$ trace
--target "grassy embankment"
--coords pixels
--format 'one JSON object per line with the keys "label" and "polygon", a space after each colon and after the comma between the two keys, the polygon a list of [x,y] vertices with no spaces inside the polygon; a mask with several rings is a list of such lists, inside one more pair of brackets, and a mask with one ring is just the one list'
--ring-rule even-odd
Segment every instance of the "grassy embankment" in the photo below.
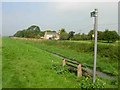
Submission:
{"label": "grassy embankment", "polygon": [[2,61],[3,67],[3,75],[2,73],[3,79],[3,83],[2,81],[3,88],[19,88],[17,87],[28,88],[40,87],[47,88],[63,88],[78,87],[79,83],[78,84],[75,78],[69,78],[69,77],[73,77],[74,75],[69,73],[69,75],[67,78],[67,75],[59,76],[56,72],[56,71],[52,69],[52,65],[61,63],[61,60],[57,57],[54,56],[49,53],[46,52],[42,50],[32,46],[16,40],[12,40],[8,38],[4,38],[3,41],[3,52],[2,50],[3,57],[2,55],[3,63]]}
{"label": "grassy embankment", "polygon": [[[10,87],[14,87],[19,88],[17,87],[28,88],[32,88],[37,87],[42,88],[40,87],[47,88],[72,88],[76,87],[78,88],[85,87],[83,88],[91,87],[92,84],[89,83],[93,82],[89,79],[83,77],[82,80],[77,78],[73,73],[65,72],[64,73],[65,69],[58,66],[62,63],[61,62],[60,58],[53,55],[41,49],[47,49],[58,53],[63,54],[66,56],[77,59],[78,60],[83,63],[91,64],[92,65],[93,58],[91,54],[79,53],[74,50],[72,50],[68,48],[64,48],[63,46],[59,47],[54,41],[51,43],[54,43],[54,45],[49,45],[44,42],[33,42],[27,41],[15,40],[7,38],[3,38],[3,52],[2,50],[3,57],[2,55],[3,63],[2,61],[3,67],[3,88]],[[112,88],[117,87],[116,81],[111,81],[104,79],[100,79],[99,79],[97,84],[96,82],[96,87],[100,87],[98,86],[104,83],[106,88]],[[102,60],[102,59],[103,58],[99,59]],[[109,60],[107,59],[106,59],[105,60]],[[114,67],[114,62],[113,65]],[[104,62],[105,65],[105,61]],[[61,73],[62,71],[62,75]]]}

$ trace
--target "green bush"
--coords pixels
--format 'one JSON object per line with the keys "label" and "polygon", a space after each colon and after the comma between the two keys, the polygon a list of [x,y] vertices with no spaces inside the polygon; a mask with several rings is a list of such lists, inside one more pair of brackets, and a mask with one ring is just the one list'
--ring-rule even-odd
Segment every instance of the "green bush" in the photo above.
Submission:
{"label": "green bush", "polygon": [[104,45],[98,45],[98,54],[103,57],[109,57],[113,59],[118,59],[118,48],[119,47],[115,46],[110,45],[112,46]]}
{"label": "green bush", "polygon": [[106,83],[101,80],[98,78],[97,78],[95,83],[92,82],[92,78],[84,77],[81,78],[80,88],[104,88],[106,84]]}
{"label": "green bush", "polygon": [[[78,88],[104,88],[106,84],[103,80],[101,80],[98,78],[97,78],[95,83],[92,82],[92,78],[90,77],[86,77],[82,76],[82,78],[77,78],[74,74],[74,77],[72,74],[72,77],[71,76],[70,72],[69,71],[67,66],[63,67],[61,65],[53,64],[52,67],[53,71],[54,69],[56,73],[60,75],[65,75],[66,79],[69,75],[69,78],[74,78],[76,78],[79,83],[78,86]],[[114,82],[113,81],[113,83],[114,83]]]}
{"label": "green bush", "polygon": [[64,66],[66,67],[63,67],[60,65],[53,64],[52,66],[52,70],[53,68],[57,74],[64,74],[69,72],[68,69],[68,67]]}

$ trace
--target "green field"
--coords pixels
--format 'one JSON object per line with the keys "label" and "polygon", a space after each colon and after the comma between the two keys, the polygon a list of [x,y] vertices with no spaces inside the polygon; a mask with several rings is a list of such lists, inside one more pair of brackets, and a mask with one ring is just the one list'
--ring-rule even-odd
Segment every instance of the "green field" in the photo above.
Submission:
{"label": "green field", "polygon": [[[20,40],[16,40],[8,38],[3,38],[2,53],[2,78],[2,84],[3,88],[82,88],[80,87],[88,88],[93,84],[89,84],[92,82],[91,78],[87,78],[83,77],[80,79],[78,79],[74,73],[69,73],[71,72],[66,71],[66,69],[60,66],[62,61],[61,60],[60,58],[44,50],[45,49],[59,53],[64,55],[68,57],[74,58],[78,60],[83,63],[86,63],[92,65],[93,60],[93,56],[91,54],[79,53],[74,50],[68,49],[69,48],[64,49],[63,47],[58,47],[54,45],[48,45],[44,43],[40,42],[36,42]],[[117,62],[109,61],[109,63],[108,63],[103,60],[108,60],[108,58],[102,58],[100,56],[98,60],[102,60],[100,61],[102,62],[97,65],[102,66],[101,70],[102,70],[105,72],[110,72],[114,71],[115,76],[118,73],[116,69],[117,69],[117,65],[116,67]],[[117,80],[113,81],[107,80],[108,79],[97,78],[97,85],[93,85],[93,86],[97,86],[98,88],[103,86],[106,88],[113,88],[117,87]],[[105,67],[101,65],[105,64],[106,63]],[[107,68],[105,68],[106,66],[107,64]],[[112,65],[110,64],[113,63]],[[101,85],[104,84],[106,85]]]}
{"label": "green field", "polygon": [[[9,39],[3,39],[3,74],[3,88],[17,87],[29,88],[30,87],[39,87],[50,88],[55,87],[53,88],[62,87],[60,88],[69,87],[75,87],[76,85],[75,81],[70,79],[66,79],[66,77],[65,76],[61,77],[58,75],[57,75],[55,71],[50,68],[52,68],[52,64],[56,63],[60,63],[61,61],[59,58],[52,55],[42,50],[37,48],[30,45],[28,45],[18,41]],[[52,61],[53,59],[53,63]]]}
{"label": "green field", "polygon": [[[93,43],[89,42],[76,42],[73,43],[72,41],[39,41],[34,43],[34,40],[33,42],[29,41],[25,41],[26,44],[31,44],[31,45],[40,49],[46,50],[52,52],[62,55],[71,59],[74,59],[82,63],[83,64],[84,64],[91,67],[92,69],[93,65],[93,50],[94,46],[93,48]],[[97,63],[97,69],[103,72],[108,73],[112,75],[118,75],[118,56],[117,56],[118,54],[117,49],[118,51],[118,47],[110,44],[111,45],[98,44],[98,48]]]}

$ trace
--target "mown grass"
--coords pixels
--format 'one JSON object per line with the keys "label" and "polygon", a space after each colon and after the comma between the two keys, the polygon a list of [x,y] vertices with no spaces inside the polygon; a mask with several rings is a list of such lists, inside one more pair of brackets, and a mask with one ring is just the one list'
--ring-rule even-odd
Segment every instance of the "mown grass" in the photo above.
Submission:
{"label": "mown grass", "polygon": [[[93,57],[91,54],[79,53],[74,50],[73,50],[66,48],[57,47],[50,45],[48,46],[47,44],[39,42],[35,42],[19,40],[16,40],[8,38],[3,38],[3,45],[2,56],[3,72],[2,74],[3,78],[2,82],[3,88],[80,88],[82,87],[87,88],[91,87],[90,85],[98,87],[99,89],[101,86],[101,85],[105,84],[105,87],[103,88],[115,88],[117,87],[116,80],[114,82],[109,80],[107,80],[100,78],[96,81],[98,81],[96,85],[93,85],[92,82],[91,77],[90,79],[83,77],[80,79],[77,78],[74,74],[74,73],[67,72],[63,72],[65,71],[63,67],[59,66],[61,65],[61,59],[41,49],[46,49],[52,51],[62,54],[71,58],[74,58],[78,60],[83,63],[85,63],[87,62],[92,65],[93,61]],[[105,61],[104,63],[101,64],[105,64]],[[56,67],[57,65],[57,69]]]}
{"label": "mown grass", "polygon": [[[65,75],[61,76],[56,73],[55,70],[52,69],[52,65],[55,64],[61,64],[61,60],[57,57],[54,56],[49,53],[46,52],[42,50],[27,44],[21,42],[16,40],[12,40],[7,38],[3,38],[3,49],[2,54],[3,52],[2,61],[3,59],[2,64],[3,72],[2,74],[3,78],[2,82],[3,88],[38,88],[65,88],[78,87],[79,85],[79,83],[77,83],[76,78],[71,78],[67,78]],[[71,74],[70,73],[69,76],[71,75],[71,77],[74,76]]]}

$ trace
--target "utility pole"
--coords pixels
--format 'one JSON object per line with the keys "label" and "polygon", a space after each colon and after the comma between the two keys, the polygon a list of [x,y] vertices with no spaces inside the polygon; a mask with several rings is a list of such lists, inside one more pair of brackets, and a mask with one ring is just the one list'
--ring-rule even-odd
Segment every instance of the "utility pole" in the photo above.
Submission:
{"label": "utility pole", "polygon": [[93,9],[95,10],[91,12],[91,17],[94,17],[94,61],[93,74],[93,83],[95,83],[96,77],[96,67],[97,53],[97,33],[98,19],[98,10],[97,9]]}

